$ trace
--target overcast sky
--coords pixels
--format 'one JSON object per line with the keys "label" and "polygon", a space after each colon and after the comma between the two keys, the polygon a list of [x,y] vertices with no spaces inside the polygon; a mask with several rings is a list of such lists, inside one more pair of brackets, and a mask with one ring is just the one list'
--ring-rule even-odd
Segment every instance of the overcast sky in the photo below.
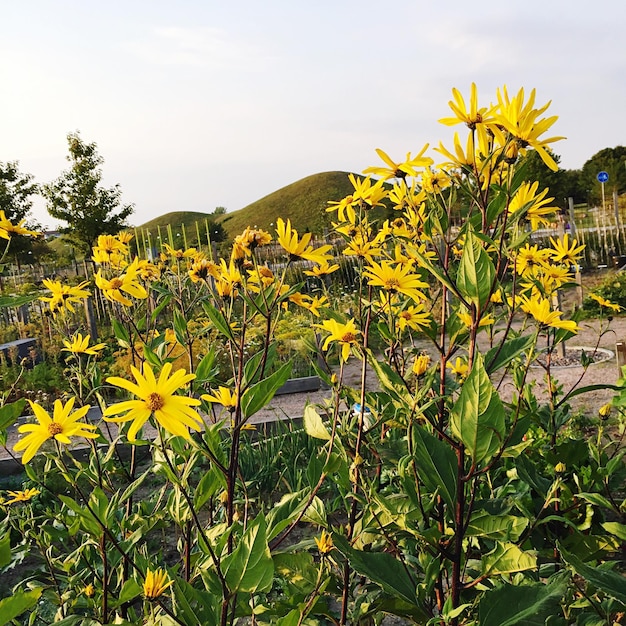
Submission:
{"label": "overcast sky", "polygon": [[[379,162],[374,148],[382,148],[396,159],[442,140],[449,145],[453,130],[436,123],[447,115],[452,86],[467,94],[474,80],[484,106],[495,100],[495,89],[505,83],[511,91],[536,87],[538,104],[553,100],[549,112],[560,116],[550,134],[568,137],[554,146],[564,168],[578,168],[599,149],[626,144],[626,1],[614,0],[592,3],[579,0],[502,0],[427,2],[414,1],[186,0],[113,0],[90,2],[83,0],[4,0],[0,25],[0,161],[19,161],[21,170],[33,174],[39,183],[51,182],[68,166],[66,134],[79,130],[84,141],[97,143],[102,158],[105,185],[121,184],[124,202],[135,204],[134,225],[173,210],[211,211],[218,205],[234,211],[307,175],[330,170],[360,171]],[[34,216],[45,225],[55,226],[39,200]]]}

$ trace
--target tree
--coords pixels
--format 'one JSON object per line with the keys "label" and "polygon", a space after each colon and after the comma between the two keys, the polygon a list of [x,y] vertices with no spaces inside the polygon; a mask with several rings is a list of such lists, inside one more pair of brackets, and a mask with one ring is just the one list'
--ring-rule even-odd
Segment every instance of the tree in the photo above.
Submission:
{"label": "tree", "polygon": [[[39,192],[39,186],[35,183],[33,175],[20,172],[18,161],[4,163],[0,162],[0,208],[4,213],[6,218],[15,225],[27,217],[32,207],[32,201],[31,197]],[[32,258],[34,254],[34,241],[32,237],[13,235],[11,242],[11,254],[16,260],[19,266],[21,259]],[[40,231],[41,227],[37,222],[30,221],[26,226],[31,230]]]}
{"label": "tree", "polygon": [[[546,165],[537,151],[529,150],[519,163],[523,168],[524,179],[530,182],[539,181],[539,191],[549,188],[549,196],[554,198],[553,205],[566,210],[568,197],[573,197],[575,202],[584,202],[586,199],[584,191],[581,191],[579,182],[580,176],[580,170],[565,170],[560,168],[555,172]],[[560,156],[552,152],[552,156],[558,165],[560,161]]]}
{"label": "tree", "polygon": [[61,229],[85,254],[89,254],[98,237],[103,234],[115,234],[127,226],[126,221],[133,211],[133,205],[121,205],[121,190],[118,184],[110,188],[105,188],[100,185],[102,174],[100,167],[104,161],[97,151],[97,143],[85,143],[77,132],[68,135],[70,169],[63,172],[57,180],[43,187],[43,194],[46,199],[48,213],[54,218],[67,222],[68,226]]}
{"label": "tree", "polygon": [[598,202],[601,200],[601,183],[597,180],[597,176],[600,171],[606,171],[609,175],[609,179],[606,185],[607,191],[617,190],[618,194],[626,192],[626,147],[622,146],[617,146],[614,148],[604,148],[587,160],[583,166],[582,171],[582,180],[585,187],[589,194],[591,200]]}

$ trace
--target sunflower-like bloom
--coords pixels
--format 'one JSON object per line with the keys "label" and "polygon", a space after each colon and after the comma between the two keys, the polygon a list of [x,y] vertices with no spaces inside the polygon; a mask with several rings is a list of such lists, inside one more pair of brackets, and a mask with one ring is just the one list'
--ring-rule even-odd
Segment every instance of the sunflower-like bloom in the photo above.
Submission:
{"label": "sunflower-like bloom", "polygon": [[236,408],[238,400],[237,392],[233,392],[227,387],[219,386],[218,390],[213,392],[212,394],[204,394],[200,397],[208,402],[220,404],[232,412]]}
{"label": "sunflower-like bloom", "polygon": [[515,255],[515,270],[519,275],[526,276],[536,273],[537,268],[545,268],[548,262],[550,251],[546,249],[539,249],[537,245],[530,246],[528,243],[524,247],[519,249]]}
{"label": "sunflower-like bloom", "polygon": [[412,305],[407,307],[397,314],[398,326],[401,330],[408,328],[418,331],[429,326],[432,320],[430,313],[426,312],[424,307],[421,303],[416,306]]}
{"label": "sunflower-like bloom", "polygon": [[423,354],[419,354],[415,359],[412,366],[412,370],[415,375],[419,377],[423,375],[427,370],[431,363],[431,359],[429,355]]}
{"label": "sunflower-like bloom", "polygon": [[394,210],[405,210],[408,208],[417,209],[426,200],[426,194],[419,186],[416,179],[410,186],[404,181],[395,183],[388,194],[388,198],[392,202]]}
{"label": "sunflower-like bloom", "polygon": [[332,257],[328,253],[332,246],[330,244],[321,246],[315,249],[309,244],[312,234],[306,232],[300,239],[296,230],[292,228],[289,218],[286,224],[280,217],[277,221],[277,226],[278,242],[285,251],[289,253],[291,259],[302,258],[309,260],[320,265],[326,262]]}
{"label": "sunflower-like bloom", "polygon": [[370,266],[365,268],[364,275],[369,279],[368,284],[374,286],[380,287],[391,293],[402,293],[415,301],[426,300],[425,294],[418,289],[423,288],[428,288],[428,284],[421,280],[419,275],[411,273],[411,266],[403,264],[393,264],[388,261],[383,261],[379,264],[373,261]]}
{"label": "sunflower-like bloom", "polygon": [[371,239],[368,234],[364,234],[359,231],[348,243],[345,249],[343,250],[343,254],[347,256],[356,256],[370,263],[374,263],[374,257],[380,257],[383,253],[381,246],[381,237],[377,236]]}
{"label": "sunflower-like bloom", "polygon": [[91,338],[88,333],[84,338],[81,333],[77,333],[72,337],[71,341],[64,340],[63,342],[65,346],[62,350],[77,354],[97,355],[99,351],[105,348],[106,343],[100,343],[90,346],[89,343]]}
{"label": "sunflower-like bloom", "polygon": [[577,240],[572,240],[570,246],[569,239],[569,234],[565,233],[562,239],[549,238],[553,248],[550,254],[552,261],[570,266],[576,264],[580,256],[586,245],[577,245]]}
{"label": "sunflower-like bloom", "polygon": [[246,227],[245,231],[234,238],[234,247],[240,247],[245,256],[250,256],[257,247],[268,245],[272,240],[271,234],[263,230]]}
{"label": "sunflower-like bloom", "polygon": [[327,307],[329,304],[327,297],[324,295],[320,297],[316,296],[312,297],[305,294],[296,293],[289,297],[289,300],[297,305],[310,311],[315,317],[319,317],[320,313],[319,309],[322,307]]}
{"label": "sunflower-like bloom", "polygon": [[495,123],[494,112],[493,108],[481,107],[478,106],[478,98],[476,84],[472,83],[470,93],[469,107],[468,108],[463,97],[459,90],[454,87],[452,91],[454,100],[448,103],[455,117],[443,118],[438,121],[446,126],[452,126],[463,122],[469,129],[477,133],[480,150],[485,154],[489,154],[489,143],[488,132]]}
{"label": "sunflower-like bloom", "polygon": [[172,585],[174,581],[170,580],[166,571],[160,568],[156,570],[147,570],[143,586],[144,597],[147,599],[155,599],[159,597]]}
{"label": "sunflower-like bloom", "polygon": [[511,200],[508,210],[512,216],[519,212],[523,212],[525,218],[530,221],[531,229],[535,230],[542,225],[549,225],[550,221],[546,217],[553,215],[557,208],[550,205],[554,199],[553,197],[546,197],[548,193],[548,188],[544,189],[541,193],[537,194],[539,182],[535,181],[534,183],[524,182],[518,189]]}
{"label": "sunflower-like bloom", "polygon": [[524,298],[521,305],[521,309],[532,316],[540,325],[560,329],[564,329],[568,331],[576,333],[578,330],[578,326],[574,320],[561,320],[562,311],[553,311],[549,300],[536,295],[529,298]]}
{"label": "sunflower-like bloom", "polygon": [[217,264],[205,258],[200,258],[193,261],[189,270],[187,272],[193,283],[207,281],[209,277],[218,278],[219,276],[219,268]]}
{"label": "sunflower-like bloom", "polygon": [[26,502],[30,500],[37,495],[40,494],[40,490],[34,488],[30,488],[22,491],[8,491],[7,493],[11,498],[7,500],[2,504],[8,505],[20,502]]}
{"label": "sunflower-like bloom", "polygon": [[196,256],[198,252],[196,248],[190,248],[185,250],[179,249],[175,249],[169,245],[163,242],[162,246],[165,250],[167,255],[173,259],[180,261],[180,260],[192,258]]}
{"label": "sunflower-like bloom", "polygon": [[158,266],[151,262],[145,259],[139,259],[136,266],[138,274],[142,280],[147,281],[154,281],[159,279],[161,272]]}
{"label": "sunflower-like bloom", "polygon": [[[248,279],[248,283],[252,283],[254,285],[261,285],[266,288],[274,283],[275,279],[274,274],[270,268],[266,266],[257,266],[257,268],[253,270],[248,270],[249,275]],[[256,291],[260,290],[257,287]]]}
{"label": "sunflower-like bloom", "polygon": [[52,418],[42,406],[28,400],[38,424],[25,424],[18,427],[18,433],[28,433],[13,446],[15,451],[25,450],[21,462],[25,464],[30,461],[46,440],[53,438],[61,444],[70,444],[73,437],[97,438],[98,434],[93,432],[97,426],[78,421],[86,415],[90,407],[89,405],[81,407],[72,413],[76,398],[71,398],[64,406],[58,398],[54,403]]}
{"label": "sunflower-like bloom", "polygon": [[131,306],[133,303],[124,293],[138,299],[146,299],[148,294],[144,287],[139,283],[139,259],[137,257],[128,267],[123,275],[113,278],[109,280],[103,277],[100,270],[94,275],[96,284],[106,298],[111,301],[120,303],[125,306]]}
{"label": "sunflower-like bloom", "polygon": [[461,357],[457,357],[454,363],[450,361],[446,362],[446,367],[454,374],[459,378],[463,379],[468,375],[469,371],[469,366],[467,362],[463,359]]}
{"label": "sunflower-like bloom", "polygon": [[[529,146],[536,150],[546,165],[555,172],[559,169],[557,164],[547,148],[549,144],[565,138],[557,136],[544,139],[540,137],[557,121],[558,115],[545,118],[539,117],[550,107],[551,101],[538,109],[534,109],[536,92],[532,90],[527,103],[524,102],[524,88],[520,89],[516,95],[510,99],[505,85],[502,90],[498,89],[497,93],[498,103],[498,110],[495,116],[497,124],[510,134],[513,143],[511,144],[509,139],[502,138],[498,139],[502,145],[514,151],[506,155],[513,160],[517,157],[517,148],[523,152]],[[496,138],[499,134],[496,130]]]}
{"label": "sunflower-like bloom", "polygon": [[337,342],[341,348],[341,357],[344,362],[348,360],[350,353],[351,347],[358,345],[358,338],[361,333],[357,328],[353,319],[348,320],[345,324],[340,323],[333,319],[323,320],[322,325],[315,325],[330,333],[322,345],[323,350],[327,350],[332,342]]}
{"label": "sunflower-like bloom", "polygon": [[474,166],[476,159],[474,135],[470,133],[467,138],[465,150],[462,145],[458,133],[454,132],[454,153],[446,149],[440,141],[439,147],[434,150],[440,153],[449,160],[442,165],[446,166],[451,166],[455,168],[459,168],[465,170]]}
{"label": "sunflower-like bloom", "polygon": [[421,180],[423,190],[428,193],[434,194],[440,192],[451,185],[451,180],[449,174],[441,169],[437,170],[427,168],[423,170]]}
{"label": "sunflower-like bloom", "polygon": [[593,300],[603,307],[609,308],[617,312],[618,312],[623,308],[619,304],[613,303],[597,294],[591,293],[587,295]]}
{"label": "sunflower-like bloom", "polygon": [[111,262],[113,257],[117,258],[124,257],[128,254],[128,246],[117,237],[110,235],[99,235],[97,245],[93,247],[93,254],[92,259],[97,263],[102,263]]}
{"label": "sunflower-like bloom", "polygon": [[380,205],[387,192],[384,187],[384,180],[381,179],[372,184],[372,180],[369,176],[364,179],[358,178],[351,174],[347,175],[354,188],[354,193],[347,196],[339,201],[328,201],[329,206],[325,211],[330,212],[337,210],[339,221],[347,221],[352,224],[356,224],[356,213],[355,209],[358,207],[369,208]]}
{"label": "sunflower-like bloom", "polygon": [[334,547],[331,535],[326,530],[322,530],[320,538],[314,537],[319,552],[322,556],[326,555],[332,551]]}
{"label": "sunflower-like bloom", "polygon": [[[460,320],[468,329],[471,328],[472,322],[472,318],[471,314],[467,311],[458,311],[457,315]],[[495,323],[495,320],[491,314],[486,315],[482,316],[479,322],[479,328],[492,325]]]}
{"label": "sunflower-like bloom", "polygon": [[0,209],[0,237],[9,240],[15,235],[38,236],[41,234],[37,232],[29,230],[24,227],[25,219],[21,220],[17,225],[13,224],[6,216],[4,211]]}
{"label": "sunflower-like bloom", "polygon": [[51,291],[51,297],[40,297],[39,300],[49,303],[50,311],[55,315],[58,313],[64,313],[66,309],[73,313],[74,310],[73,304],[78,303],[90,296],[90,292],[83,288],[89,284],[86,280],[75,286],[64,285],[59,281],[53,281],[45,278],[42,282],[45,287]]}
{"label": "sunflower-like bloom", "polygon": [[321,277],[332,273],[339,269],[339,264],[333,264],[331,265],[327,262],[320,265],[316,265],[310,270],[305,270],[304,274],[315,277]]}
{"label": "sunflower-like bloom", "polygon": [[425,157],[424,154],[430,145],[426,144],[418,154],[412,157],[410,152],[408,152],[405,161],[396,163],[382,149],[376,149],[376,152],[386,165],[386,167],[378,166],[367,167],[362,173],[379,176],[384,180],[398,178],[402,179],[408,176],[414,177],[419,174],[416,168],[427,167],[433,164],[433,160],[429,157]]}
{"label": "sunflower-like bloom", "polygon": [[[157,381],[149,364],[144,361],[141,373],[136,367],[130,367],[137,384],[119,377],[108,377],[107,382],[126,390],[138,398],[121,402],[107,408],[103,414],[105,421],[118,423],[132,421],[128,434],[129,441],[134,441],[139,430],[152,415],[164,429],[173,435],[190,439],[189,428],[198,431],[202,420],[198,413],[191,407],[200,405],[200,400],[174,394],[195,378],[195,374],[187,374],[184,369],[179,369],[171,375],[172,365],[169,361],[164,365]],[[125,414],[118,417],[110,417],[121,413]]]}

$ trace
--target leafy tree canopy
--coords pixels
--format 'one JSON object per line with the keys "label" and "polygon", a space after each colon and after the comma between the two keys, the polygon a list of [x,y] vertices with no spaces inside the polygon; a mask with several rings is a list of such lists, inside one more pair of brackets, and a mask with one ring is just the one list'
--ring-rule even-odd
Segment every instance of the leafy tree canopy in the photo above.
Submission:
{"label": "leafy tree canopy", "polygon": [[589,193],[590,199],[597,201],[601,198],[601,183],[597,181],[597,176],[600,171],[606,171],[609,175],[609,181],[605,183],[606,191],[611,193],[615,188],[619,194],[626,192],[626,147],[622,146],[617,146],[613,148],[605,148],[601,150],[594,155],[583,165],[581,177],[583,185]]}
{"label": "leafy tree canopy", "polygon": [[84,143],[78,132],[67,135],[69,151],[68,161],[72,164],[57,180],[43,187],[43,194],[46,199],[48,212],[52,217],[65,222],[69,225],[61,230],[87,255],[101,234],[115,234],[127,226],[126,221],[133,211],[133,205],[122,205],[121,200],[121,190],[118,184],[110,188],[101,187],[102,171],[100,167],[104,161],[98,153],[96,143]]}
{"label": "leafy tree canopy", "polygon": [[0,161],[0,210],[4,211],[6,217],[13,223],[18,222],[26,218],[32,207],[32,203],[31,196],[38,193],[38,185],[33,182],[33,175],[19,172],[19,163],[16,161],[4,163]]}

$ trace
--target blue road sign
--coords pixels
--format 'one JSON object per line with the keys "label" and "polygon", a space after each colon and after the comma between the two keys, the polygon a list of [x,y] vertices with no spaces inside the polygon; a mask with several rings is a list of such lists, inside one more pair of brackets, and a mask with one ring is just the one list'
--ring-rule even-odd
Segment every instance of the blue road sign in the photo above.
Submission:
{"label": "blue road sign", "polygon": [[604,183],[608,181],[609,180],[609,176],[607,172],[605,171],[600,171],[597,176],[597,180],[602,183]]}

